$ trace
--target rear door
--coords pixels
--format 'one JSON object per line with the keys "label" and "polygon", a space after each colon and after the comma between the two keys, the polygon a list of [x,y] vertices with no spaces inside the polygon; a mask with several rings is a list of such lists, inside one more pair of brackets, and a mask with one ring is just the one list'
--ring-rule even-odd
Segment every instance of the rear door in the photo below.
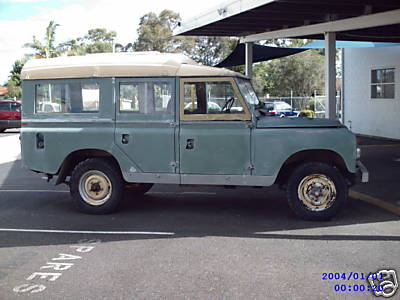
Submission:
{"label": "rear door", "polygon": [[[129,158],[135,166],[129,173],[148,173],[152,174],[163,173],[175,173],[177,169],[175,149],[175,131],[177,130],[175,124],[175,78],[121,78],[116,80],[116,120],[115,143]],[[143,182],[150,181],[156,182],[159,177],[155,176],[151,181],[151,176],[146,178]]]}

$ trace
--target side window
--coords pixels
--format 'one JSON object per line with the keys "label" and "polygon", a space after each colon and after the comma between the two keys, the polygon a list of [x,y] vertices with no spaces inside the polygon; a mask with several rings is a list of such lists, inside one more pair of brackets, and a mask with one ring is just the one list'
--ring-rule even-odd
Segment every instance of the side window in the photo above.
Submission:
{"label": "side window", "polygon": [[231,81],[201,81],[197,82],[184,82],[184,114],[243,114],[244,110],[242,105],[239,100],[237,94],[233,88]]}
{"label": "side window", "polygon": [[10,102],[0,102],[0,111],[10,111]]}
{"label": "side window", "polygon": [[11,104],[11,111],[15,111],[20,112],[21,110],[21,104],[13,102]]}
{"label": "side window", "polygon": [[36,113],[91,113],[99,111],[99,100],[100,96],[99,85],[98,83],[92,83],[79,82],[75,83],[56,83],[40,84],[36,85]]}
{"label": "side window", "polygon": [[119,106],[120,112],[130,112],[142,114],[172,114],[173,112],[172,84],[168,82],[162,82],[156,81],[154,82],[132,82],[120,83],[119,90]]}

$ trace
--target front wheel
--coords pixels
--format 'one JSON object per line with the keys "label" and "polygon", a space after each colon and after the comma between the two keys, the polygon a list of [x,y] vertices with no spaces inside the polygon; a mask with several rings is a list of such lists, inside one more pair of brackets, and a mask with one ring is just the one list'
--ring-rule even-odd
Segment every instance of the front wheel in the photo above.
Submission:
{"label": "front wheel", "polygon": [[317,220],[319,221],[331,219],[341,209],[347,198],[348,194],[348,188],[345,180],[343,176],[337,168],[326,163],[314,162],[309,162],[301,165],[294,170],[289,179],[287,189],[287,197],[289,205],[295,214],[304,219],[309,220]]}
{"label": "front wheel", "polygon": [[76,166],[72,173],[70,183],[70,192],[78,207],[84,212],[92,214],[105,214],[110,213],[116,210],[120,202],[123,195],[124,185],[121,175],[117,166],[110,161],[98,158],[92,158],[83,161]]}

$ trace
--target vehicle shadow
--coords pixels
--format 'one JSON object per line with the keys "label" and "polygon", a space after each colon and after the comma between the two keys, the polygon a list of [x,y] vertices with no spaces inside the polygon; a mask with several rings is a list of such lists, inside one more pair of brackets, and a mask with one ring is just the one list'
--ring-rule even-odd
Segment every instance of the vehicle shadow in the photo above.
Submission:
{"label": "vehicle shadow", "polygon": [[[40,176],[22,168],[18,160],[6,166],[0,165],[1,169],[8,167],[7,175],[0,182],[0,247],[70,244],[85,238],[99,238],[104,242],[112,241],[168,238],[203,237],[207,236],[273,239],[390,241],[400,241],[400,235],[378,231],[379,223],[399,220],[398,216],[360,201],[350,198],[344,210],[329,222],[314,222],[301,220],[292,213],[287,205],[284,192],[274,187],[267,189],[255,189],[249,188],[227,189],[212,187],[181,187],[174,185],[155,185],[147,195],[139,197],[127,193],[119,211],[110,215],[87,215],[77,211],[70,196],[65,187],[55,187],[50,183],[42,182]],[[109,235],[89,233],[82,234],[58,233],[9,232],[2,230],[8,228],[21,229],[42,229],[80,231],[95,231],[142,232],[137,234],[125,234]],[[347,225],[365,226],[365,235]],[[145,234],[144,232],[170,232],[170,235]]]}

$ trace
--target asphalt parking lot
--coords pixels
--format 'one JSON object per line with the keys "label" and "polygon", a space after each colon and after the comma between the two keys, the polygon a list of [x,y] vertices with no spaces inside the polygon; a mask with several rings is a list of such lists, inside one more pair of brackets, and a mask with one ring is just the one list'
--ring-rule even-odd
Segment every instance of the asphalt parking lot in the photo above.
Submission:
{"label": "asphalt parking lot", "polygon": [[[365,279],[365,273],[394,269],[400,277],[400,218],[394,211],[375,204],[383,202],[398,208],[400,193],[397,188],[400,169],[400,147],[364,147],[365,163],[371,172],[371,185],[355,187],[354,191],[364,196],[350,198],[343,212],[329,222],[311,222],[299,220],[290,212],[283,192],[276,188],[264,189],[226,189],[206,187],[193,188],[164,185],[154,186],[150,192],[141,198],[133,199],[127,195],[121,210],[113,215],[95,216],[82,214],[75,209],[65,186],[55,186],[42,180],[40,176],[22,168],[18,151],[18,132],[9,131],[0,138],[0,299],[264,299],[375,299]],[[378,201],[373,205],[361,199],[366,195]],[[340,273],[340,279],[331,279],[330,274]],[[344,287],[346,291],[334,291],[338,288]]]}

